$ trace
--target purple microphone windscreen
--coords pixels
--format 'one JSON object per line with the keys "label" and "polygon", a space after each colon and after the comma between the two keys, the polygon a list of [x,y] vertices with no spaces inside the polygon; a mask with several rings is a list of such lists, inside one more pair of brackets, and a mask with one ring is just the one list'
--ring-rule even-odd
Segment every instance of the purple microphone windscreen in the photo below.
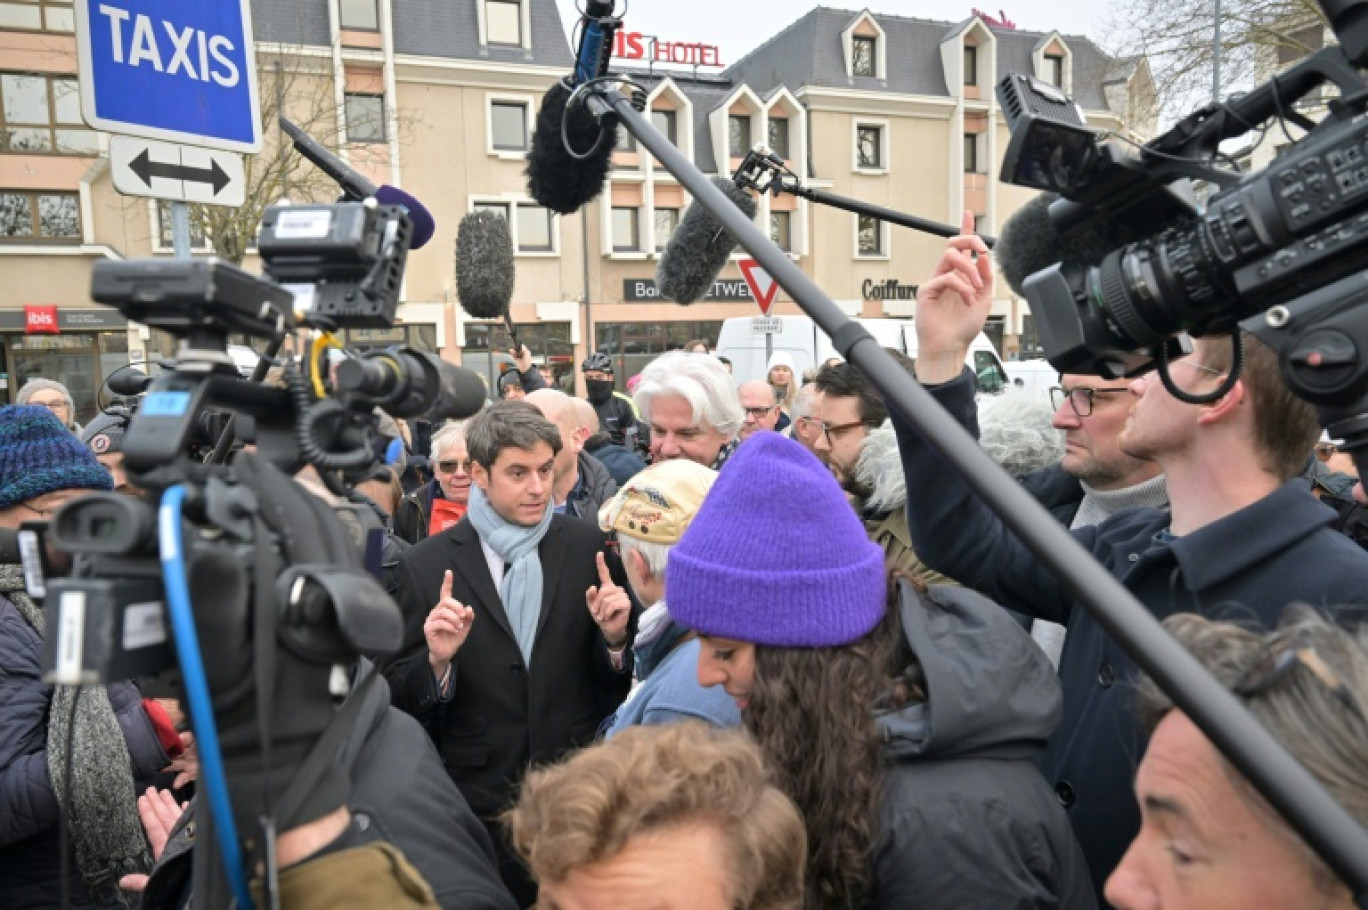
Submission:
{"label": "purple microphone windscreen", "polygon": [[386,184],[380,186],[375,193],[376,200],[382,204],[403,206],[407,211],[413,226],[413,238],[409,248],[416,250],[424,246],[433,236],[435,229],[435,223],[432,215],[426,207],[414,197],[401,189]]}

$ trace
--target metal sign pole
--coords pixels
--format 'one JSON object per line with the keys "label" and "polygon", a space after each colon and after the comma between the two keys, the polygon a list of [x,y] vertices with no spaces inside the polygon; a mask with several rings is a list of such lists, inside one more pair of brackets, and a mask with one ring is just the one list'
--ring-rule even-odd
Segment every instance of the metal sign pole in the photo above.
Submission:
{"label": "metal sign pole", "polygon": [[188,203],[181,201],[173,201],[168,203],[170,209],[173,249],[175,257],[179,259],[191,259]]}

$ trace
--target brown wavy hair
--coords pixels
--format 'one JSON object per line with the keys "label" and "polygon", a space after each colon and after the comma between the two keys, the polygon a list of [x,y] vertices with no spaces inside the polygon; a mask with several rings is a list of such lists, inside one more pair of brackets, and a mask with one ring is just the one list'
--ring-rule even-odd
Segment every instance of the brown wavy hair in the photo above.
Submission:
{"label": "brown wavy hair", "polygon": [[898,706],[921,696],[915,669],[910,677],[904,671],[915,662],[903,636],[898,607],[898,581],[905,580],[921,592],[925,585],[898,571],[890,577],[888,607],[881,622],[863,638],[843,646],[821,649],[756,646],[753,687],[742,721],[758,743],[775,772],[776,782],[801,810],[808,836],[805,906],[814,910],[857,908],[866,906],[873,889],[870,861],[883,789],[884,763],[881,741],[874,720],[873,705]]}

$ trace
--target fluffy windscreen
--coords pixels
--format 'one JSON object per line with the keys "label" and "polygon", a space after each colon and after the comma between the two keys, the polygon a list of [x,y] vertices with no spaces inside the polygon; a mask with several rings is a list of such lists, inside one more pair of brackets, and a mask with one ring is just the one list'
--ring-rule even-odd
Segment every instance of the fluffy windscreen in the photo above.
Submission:
{"label": "fluffy windscreen", "polygon": [[[710,213],[695,201],[690,206],[676,228],[659,261],[656,277],[657,285],[662,297],[684,304],[692,303],[705,295],[738,243]],[[713,183],[749,218],[753,218],[757,208],[755,199],[725,176],[713,177]]]}
{"label": "fluffy windscreen", "polygon": [[513,295],[515,278],[513,242],[506,217],[489,210],[479,210],[466,215],[459,225],[456,244],[455,265],[457,292],[461,306],[471,317],[479,319],[500,319],[507,313]]}
{"label": "fluffy windscreen", "polygon": [[616,138],[613,134],[600,139],[600,125],[581,102],[569,111],[569,120],[565,125],[565,134],[572,149],[581,155],[598,146],[595,153],[584,159],[576,159],[567,152],[562,139],[562,120],[567,114],[566,104],[572,91],[559,80],[544,95],[527,156],[528,194],[543,207],[561,214],[572,214],[600,193],[610,168]]}
{"label": "fluffy windscreen", "polygon": [[1048,207],[1059,196],[1041,192],[1005,221],[993,253],[1005,280],[1015,293],[1024,296],[1023,283],[1031,275],[1061,262],[1082,266],[1098,265],[1110,251],[1142,238],[1136,232],[1116,222],[1103,220],[1086,228],[1060,232],[1051,221]]}

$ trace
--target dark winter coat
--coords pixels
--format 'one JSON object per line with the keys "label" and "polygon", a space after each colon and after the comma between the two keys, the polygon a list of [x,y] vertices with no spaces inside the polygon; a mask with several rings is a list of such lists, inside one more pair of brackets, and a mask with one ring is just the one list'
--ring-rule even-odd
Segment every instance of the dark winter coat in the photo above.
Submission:
{"label": "dark winter coat", "polygon": [[[0,596],[0,906],[8,910],[49,910],[60,906],[59,804],[49,776],[47,747],[48,723],[52,687],[42,682],[42,643],[38,634],[9,599]],[[141,704],[140,692],[129,683],[113,683],[106,688],[132,760],[134,777],[145,786],[169,761]],[[80,908],[93,906],[76,864],[73,851],[70,861],[72,907]]]}
{"label": "dark winter coat", "polygon": [[[452,597],[475,610],[469,637],[455,657],[450,699],[439,701],[424,642],[386,670],[395,705],[418,718],[432,736],[448,773],[493,835],[504,879],[516,892],[530,887],[525,871],[510,852],[495,816],[511,804],[527,767],[557,760],[567,752],[590,743],[603,719],[616,710],[629,690],[632,666],[630,648],[621,671],[613,668],[602,634],[586,608],[585,591],[599,582],[596,559],[607,543],[595,524],[555,514],[538,550],[544,578],[542,606],[529,667],[524,661],[488,567],[478,535],[468,517],[450,529],[413,547],[402,557],[399,603],[406,616],[425,615],[438,601],[445,570],[452,570]],[[609,563],[621,578],[620,563],[610,557]]]}
{"label": "dark winter coat", "polygon": [[[347,805],[365,830],[396,846],[432,887],[439,905],[447,910],[510,910],[518,906],[498,878],[489,836],[442,769],[441,762],[424,730],[413,718],[390,706],[390,690],[382,678],[376,680],[336,761],[347,770],[352,787]],[[143,910],[170,910],[181,906],[189,887],[191,851],[194,843],[194,805],[179,820],[153,873],[143,900]]]}
{"label": "dark winter coat", "polygon": [[604,466],[620,488],[646,467],[645,461],[625,448],[609,441],[606,434],[599,433],[587,440],[583,451],[598,460]]}
{"label": "dark winter coat", "polygon": [[438,481],[434,479],[403,497],[392,518],[392,523],[394,534],[410,544],[415,544],[427,537],[430,523],[432,500],[438,488]]}
{"label": "dark winter coat", "polygon": [[566,514],[589,521],[597,525],[599,508],[618,491],[618,484],[609,473],[605,466],[592,456],[582,452],[577,457],[579,480],[568,496],[566,504]]}
{"label": "dark winter coat", "polygon": [[[915,433],[895,418],[908,486],[908,521],[917,551],[927,563],[1016,611],[1069,626],[1059,668],[1063,691],[1063,717],[1039,764],[1066,809],[1087,858],[1094,883],[1099,890],[1139,830],[1139,811],[1132,792],[1132,780],[1145,745],[1131,699],[1138,668],[1066,588],[939,457]],[[1160,619],[1182,611],[1273,626],[1288,603],[1332,607],[1368,605],[1368,554],[1330,526],[1336,514],[1311,496],[1305,481],[1296,477],[1261,500],[1168,544],[1155,538],[1170,526],[1169,512],[1152,509],[1123,510],[1098,525],[1071,531],[1078,541]],[[966,372],[954,381],[930,389],[934,397],[971,432],[978,435],[972,376]]]}
{"label": "dark winter coat", "polygon": [[900,609],[906,639],[921,668],[927,689],[927,702],[875,715],[891,767],[887,776],[873,863],[878,908],[1019,910],[1053,908],[1092,910],[1098,905],[1085,860],[1064,811],[1033,761],[1060,720],[1060,687],[1052,665],[1024,631],[996,603],[962,588],[936,586],[922,599],[904,585]]}
{"label": "dark winter coat", "polygon": [[1065,527],[1070,527],[1083,501],[1085,493],[1080,481],[1065,470],[1059,462],[1025,475],[1020,481],[1023,487]]}
{"label": "dark winter coat", "polygon": [[639,446],[638,436],[644,432],[639,428],[636,413],[630,400],[615,393],[611,395],[602,403],[590,402],[598,415],[601,432],[607,433],[612,442],[629,450]]}

